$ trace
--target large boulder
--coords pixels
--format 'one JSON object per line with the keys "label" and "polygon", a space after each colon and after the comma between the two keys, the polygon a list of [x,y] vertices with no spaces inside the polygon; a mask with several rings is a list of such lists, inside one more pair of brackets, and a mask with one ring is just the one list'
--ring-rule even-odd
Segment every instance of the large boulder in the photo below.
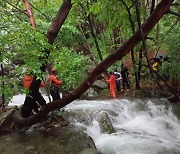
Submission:
{"label": "large boulder", "polygon": [[63,117],[70,123],[75,123],[77,122],[82,123],[86,125],[91,125],[92,123],[92,119],[89,115],[88,110],[77,110],[73,111],[66,111],[63,113]]}
{"label": "large boulder", "polygon": [[107,83],[106,83],[101,80],[97,80],[93,83],[93,87],[98,89],[101,90],[108,88]]}
{"label": "large boulder", "polygon": [[60,128],[55,128],[52,130],[30,131],[15,133],[8,136],[4,136],[0,138],[0,144],[1,142],[0,151],[3,151],[3,154],[8,154],[12,153],[16,154],[23,153],[30,154],[34,153],[59,154],[100,154],[97,150],[93,141],[91,137],[90,137],[81,130],[80,129],[76,129],[73,127],[64,127]]}
{"label": "large boulder", "polygon": [[98,121],[100,126],[101,132],[102,133],[107,133],[108,134],[115,133],[115,130],[107,113],[108,112],[103,111],[101,112],[100,113],[98,117]]}

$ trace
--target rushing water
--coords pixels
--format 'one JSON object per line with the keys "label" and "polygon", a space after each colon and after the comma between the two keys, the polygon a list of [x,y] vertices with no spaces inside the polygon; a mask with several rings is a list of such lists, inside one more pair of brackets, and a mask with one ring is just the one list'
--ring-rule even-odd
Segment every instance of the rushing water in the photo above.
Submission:
{"label": "rushing water", "polygon": [[[98,150],[105,154],[171,154],[180,153],[180,122],[177,118],[173,113],[171,107],[167,105],[165,99],[143,100],[138,99],[134,100],[122,99],[115,99],[113,100],[104,100],[88,101],[86,100],[76,101],[71,104],[67,106],[67,109],[72,111],[79,110],[84,110],[91,117],[93,117],[92,125],[86,126],[88,125],[76,123],[77,126],[85,127],[87,134],[91,136],[95,143]],[[99,124],[97,121],[97,114],[103,110],[109,112],[109,116],[117,133],[109,134],[104,134],[100,133],[100,129]],[[111,114],[113,110],[115,114]]]}
{"label": "rushing water", "polygon": [[[177,117],[172,111],[172,107],[168,103],[166,99],[153,99],[149,100],[133,99],[108,99],[106,100],[77,100],[65,107],[65,110],[69,112],[82,112],[85,114],[80,114],[73,117],[73,122],[75,127],[81,127],[85,128],[85,132],[93,139],[98,150],[103,154],[180,154],[180,121]],[[107,112],[116,131],[116,133],[109,134],[105,134],[101,133],[99,124],[97,120],[98,114],[103,111]],[[87,123],[83,120],[80,121],[82,115],[86,115],[86,119],[88,119],[92,122]],[[18,99],[14,98],[14,100],[10,105],[15,105]]]}

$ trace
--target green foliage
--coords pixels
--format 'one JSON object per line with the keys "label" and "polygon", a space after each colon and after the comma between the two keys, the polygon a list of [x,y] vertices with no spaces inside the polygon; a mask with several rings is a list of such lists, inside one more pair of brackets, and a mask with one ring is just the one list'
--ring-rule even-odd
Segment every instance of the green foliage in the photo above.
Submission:
{"label": "green foliage", "polygon": [[[180,28],[179,30],[180,23],[178,17],[173,15],[172,15],[164,17],[164,20],[161,25],[163,28],[160,40],[162,44],[161,43],[161,48],[167,51],[167,52],[164,56],[167,61],[163,62],[162,66],[161,67],[160,72],[162,75],[166,75],[170,76],[170,78],[180,79]],[[179,10],[177,8],[173,8],[174,12],[175,11]]]}
{"label": "green foliage", "polygon": [[0,87],[0,92],[1,96],[4,95],[5,99],[5,103],[7,104],[10,100],[12,98],[13,94],[12,88],[13,84],[12,82],[9,82],[9,77],[7,76],[3,76],[3,79],[1,76],[0,83],[1,86]]}
{"label": "green foliage", "polygon": [[[93,23],[93,29],[96,35],[101,52],[104,59],[115,50],[115,47],[118,47],[124,43],[132,34],[132,29],[126,6],[119,0],[114,1],[110,0],[98,0],[94,1],[84,0],[72,0],[73,6],[67,19],[63,25],[57,37],[53,46],[49,45],[46,39],[46,33],[52,21],[60,7],[63,1],[61,0],[31,0],[32,9],[36,24],[36,29],[31,28],[28,17],[23,12],[25,8],[23,1],[9,0],[9,2],[21,10],[20,11],[4,1],[0,1],[0,16],[1,20],[0,25],[0,59],[1,63],[5,68],[12,64],[12,61],[17,60],[24,60],[24,65],[16,67],[13,71],[13,77],[8,75],[0,76],[1,85],[0,90],[0,95],[5,94],[8,99],[12,96],[14,91],[10,89],[16,89],[16,91],[25,92],[21,88],[21,80],[25,73],[25,69],[30,68],[39,78],[46,76],[40,71],[40,67],[47,61],[53,64],[58,73],[60,79],[65,81],[64,87],[68,89],[77,87],[86,76],[88,67],[92,68],[93,66],[88,54],[82,48],[89,50],[87,43],[90,47],[90,51],[95,57],[98,62],[100,62],[99,56],[91,32],[87,16],[90,15]],[[173,16],[167,14],[159,23],[160,27],[160,33],[157,41],[146,41],[147,47],[151,49],[163,48],[170,57],[170,61],[164,62],[161,68],[161,73],[169,72],[172,77],[179,78],[180,74],[179,57],[179,21],[175,26],[171,25],[177,21],[177,17]],[[150,5],[147,4],[147,1],[140,0],[141,6],[140,4],[141,21],[145,20],[149,14],[150,10]],[[130,11],[132,19],[135,25],[135,29],[137,29],[136,12],[132,0],[124,0]],[[114,39],[113,30],[118,29],[118,34],[117,38],[121,41],[118,45],[114,45]],[[115,68],[120,69],[121,63],[117,62],[108,69],[112,70]],[[154,27],[149,36],[156,38],[157,31]],[[171,10],[178,12],[180,8],[172,7]],[[50,57],[47,59],[46,51],[50,51]],[[139,51],[141,45],[139,44],[135,51]],[[134,66],[134,71],[137,70],[137,66]],[[83,35],[87,38],[85,42]],[[82,26],[82,31],[78,28]],[[143,58],[143,63],[146,63]],[[136,63],[138,60],[136,56]],[[125,57],[123,60],[127,60]]]}
{"label": "green foliage", "polygon": [[59,34],[56,39],[54,44],[57,46],[59,45],[64,46],[72,46],[78,43],[76,42],[78,41],[82,42],[81,41],[82,38],[81,38],[79,30],[72,24],[70,22],[66,22],[62,27],[60,32],[59,33]]}
{"label": "green foliage", "polygon": [[[38,77],[42,78],[42,73],[39,68],[45,63],[46,59],[46,54],[44,51],[52,48],[48,43],[44,34],[42,34],[37,30],[32,29],[29,24],[26,23],[27,17],[25,16],[26,21],[23,21],[24,17],[21,13],[12,12],[12,6],[4,2],[0,4],[1,15],[0,13],[1,20],[0,27],[1,27],[0,32],[0,60],[3,67],[7,70],[11,69],[11,71],[4,75],[0,76],[0,97],[3,93],[5,96],[6,104],[10,100],[13,95],[18,92],[25,92],[22,87],[21,81],[25,73],[24,68],[30,68]],[[15,66],[11,63],[15,60],[23,60],[25,64],[22,66]],[[21,8],[23,3],[19,3],[19,8]]]}
{"label": "green foliage", "polygon": [[79,53],[77,53],[72,49],[64,47],[60,49],[52,51],[50,55],[50,59],[54,67],[57,71],[60,80],[66,81],[64,86],[68,89],[74,88],[81,83],[84,78],[85,78],[87,69],[86,66],[88,63],[89,59],[86,57],[85,57]]}

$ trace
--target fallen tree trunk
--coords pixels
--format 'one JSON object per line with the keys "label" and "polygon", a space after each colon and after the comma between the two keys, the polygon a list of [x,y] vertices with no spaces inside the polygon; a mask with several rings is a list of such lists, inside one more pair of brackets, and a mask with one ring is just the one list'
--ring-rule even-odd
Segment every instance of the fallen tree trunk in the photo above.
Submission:
{"label": "fallen tree trunk", "polygon": [[[76,99],[77,99],[89,88],[90,88],[93,83],[98,77],[100,75],[107,70],[107,68],[111,66],[114,63],[123,57],[135,47],[142,39],[141,33],[138,29],[131,38],[120,47],[118,48],[110,55],[99,64],[96,67],[89,75],[81,85],[71,93],[63,98],[59,100],[49,103],[42,108],[39,113],[34,115],[27,118],[22,118],[20,112],[16,112],[14,115],[14,121],[18,124],[24,126],[29,126],[39,122],[40,121],[45,117],[46,117],[49,112],[63,107],[70,103]],[[142,26],[142,31],[145,38],[147,35],[161,18],[164,14],[166,14],[172,4],[173,0],[162,0],[157,6],[154,10],[150,17],[147,20]]]}

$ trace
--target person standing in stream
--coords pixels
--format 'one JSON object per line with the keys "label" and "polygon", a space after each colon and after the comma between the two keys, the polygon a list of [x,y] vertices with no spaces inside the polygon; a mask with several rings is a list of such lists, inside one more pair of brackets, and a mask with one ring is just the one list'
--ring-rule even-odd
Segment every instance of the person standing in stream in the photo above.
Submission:
{"label": "person standing in stream", "polygon": [[116,78],[114,74],[112,73],[114,72],[110,72],[110,78],[107,80],[105,81],[109,83],[110,91],[110,96],[111,94],[113,98],[116,98]]}

